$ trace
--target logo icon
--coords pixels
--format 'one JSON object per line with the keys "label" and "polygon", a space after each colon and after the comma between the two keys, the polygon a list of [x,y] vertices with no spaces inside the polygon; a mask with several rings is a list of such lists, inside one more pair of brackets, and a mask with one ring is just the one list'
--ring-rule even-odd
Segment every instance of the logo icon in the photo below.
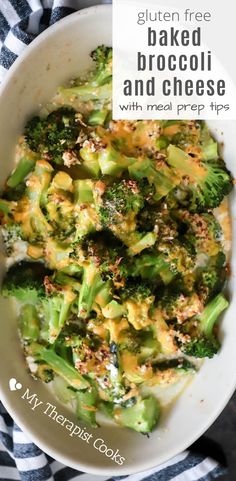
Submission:
{"label": "logo icon", "polygon": [[9,381],[9,387],[11,391],[20,390],[22,388],[22,384],[18,382],[17,381],[15,378],[11,378]]}

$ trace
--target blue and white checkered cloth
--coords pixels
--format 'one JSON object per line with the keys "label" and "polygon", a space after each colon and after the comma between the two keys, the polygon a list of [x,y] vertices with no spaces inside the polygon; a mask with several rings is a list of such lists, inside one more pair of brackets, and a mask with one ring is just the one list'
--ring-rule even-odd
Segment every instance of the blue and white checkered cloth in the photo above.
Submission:
{"label": "blue and white checkered cloth", "polygon": [[[0,480],[7,481],[19,480],[24,481],[114,481],[122,480],[127,481],[211,481],[225,472],[225,468],[217,461],[204,454],[199,454],[198,450],[192,448],[182,453],[163,465],[151,470],[135,475],[110,478],[106,476],[96,476],[79,472],[56,461],[39,449],[15,423],[0,402]],[[31,41],[45,29],[67,15],[82,8],[101,3],[110,3],[111,0],[0,0],[0,81],[16,59]]]}

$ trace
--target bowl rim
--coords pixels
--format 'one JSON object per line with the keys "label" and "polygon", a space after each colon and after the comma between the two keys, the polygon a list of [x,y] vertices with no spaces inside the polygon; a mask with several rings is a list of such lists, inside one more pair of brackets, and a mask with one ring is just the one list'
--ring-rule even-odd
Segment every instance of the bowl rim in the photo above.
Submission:
{"label": "bowl rim", "polygon": [[[157,464],[153,462],[143,461],[142,467],[135,468],[135,462],[132,471],[126,468],[125,465],[115,468],[106,467],[102,468],[93,468],[93,466],[79,461],[75,463],[75,459],[64,455],[60,451],[48,444],[46,436],[44,440],[38,439],[35,429],[30,427],[26,418],[15,408],[12,405],[8,390],[1,389],[1,400],[8,411],[23,431],[29,436],[31,441],[35,443],[41,449],[58,461],[66,466],[70,466],[77,470],[82,470],[86,473],[97,475],[113,476],[128,475],[153,469],[168,461],[179,454],[184,451],[206,431],[218,417],[234,393],[236,385],[236,375],[235,379],[231,386],[231,389],[225,393],[217,407],[208,418],[207,422],[197,430],[195,430],[192,436],[174,448],[168,451],[168,455],[161,455]],[[73,23],[76,19],[81,20],[87,16],[96,14],[98,12],[110,12],[112,8],[112,4],[101,4],[94,6],[88,7],[75,12],[60,20],[36,37],[25,49],[19,56],[7,72],[0,85],[0,101],[10,81],[17,71],[21,63],[26,60],[31,53],[47,38],[52,36],[67,24]]]}

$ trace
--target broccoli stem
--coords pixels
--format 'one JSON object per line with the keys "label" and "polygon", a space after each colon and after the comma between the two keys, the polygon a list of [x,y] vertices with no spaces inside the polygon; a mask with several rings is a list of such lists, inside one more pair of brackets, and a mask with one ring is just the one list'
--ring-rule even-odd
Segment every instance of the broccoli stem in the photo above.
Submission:
{"label": "broccoli stem", "polygon": [[202,158],[204,161],[208,161],[217,159],[218,157],[218,145],[215,141],[214,143],[211,139],[211,142],[207,144],[202,147]]}
{"label": "broccoli stem", "polygon": [[101,289],[99,291],[95,299],[96,303],[102,308],[103,308],[112,300],[111,289],[111,285],[110,281],[106,281],[108,282],[105,282]]}
{"label": "broccoli stem", "polygon": [[37,341],[39,337],[40,333],[40,323],[36,308],[34,305],[30,304],[26,304],[21,307],[19,318],[19,326],[21,335],[24,340]]}
{"label": "broccoli stem", "polygon": [[125,315],[125,310],[124,306],[120,304],[116,301],[114,299],[106,305],[102,310],[103,315],[105,318],[112,319],[122,316],[124,313]]}
{"label": "broccoli stem", "polygon": [[149,159],[142,159],[141,159],[132,164],[128,169],[131,177],[138,181],[144,179],[148,179],[149,183],[154,185],[156,192],[153,198],[157,201],[168,194],[177,184],[177,177],[172,173],[168,167],[165,167],[165,171],[157,170],[155,168],[153,161]]}
{"label": "broccoli stem", "polygon": [[104,125],[108,112],[109,111],[105,109],[103,110],[96,110],[92,111],[88,119],[88,124],[92,126],[100,125]]}
{"label": "broccoli stem", "polygon": [[7,186],[11,188],[14,188],[22,182],[25,178],[33,169],[35,165],[35,159],[33,158],[26,157],[22,157],[13,172],[10,176],[7,181]]}
{"label": "broccoli stem", "polygon": [[157,400],[154,396],[150,396],[143,399],[138,400],[133,406],[129,407],[114,408],[114,420],[119,424],[130,428],[134,430],[139,432],[146,433],[151,432],[157,423],[160,415],[160,408],[158,404]]}
{"label": "broccoli stem", "polygon": [[32,354],[35,355],[36,359],[39,358],[46,362],[52,370],[66,380],[67,383],[75,389],[79,390],[88,388],[90,386],[89,382],[85,379],[81,375],[78,371],[65,360],[55,353],[52,349],[48,349],[43,346],[39,344],[32,344]]}
{"label": "broccoli stem", "polygon": [[59,92],[62,96],[66,98],[75,96],[76,97],[80,98],[80,100],[85,101],[85,102],[91,100],[109,100],[112,96],[112,86],[111,82],[101,86],[95,86],[91,84],[86,85],[82,85],[69,88],[65,88],[63,87],[59,88]]}
{"label": "broccoli stem", "polygon": [[97,268],[94,264],[90,264],[84,268],[83,280],[79,296],[78,307],[78,313],[79,317],[86,318],[89,314],[91,310],[96,297],[99,292],[102,288],[105,282],[101,278],[100,273],[99,275]]}
{"label": "broccoli stem", "polygon": [[172,269],[168,262],[163,259],[162,255],[148,254],[144,254],[135,259],[134,265],[132,270],[131,275],[134,276],[140,275],[143,279],[147,279],[152,280],[159,276],[165,285],[167,285],[177,276],[177,272]]}
{"label": "broccoli stem", "polygon": [[84,146],[84,147],[80,149],[79,153],[82,160],[82,166],[85,170],[86,174],[92,177],[98,177],[98,176],[100,172],[100,167],[98,161],[98,155],[96,152],[92,152],[90,148],[88,146]]}
{"label": "broccoli stem", "polygon": [[202,166],[197,164],[193,162],[192,158],[185,152],[179,148],[174,146],[175,145],[170,145],[167,150],[168,150],[167,163],[172,167],[179,170],[183,175],[188,175],[193,178],[197,180],[201,180],[205,178],[208,172]]}
{"label": "broccoli stem", "polygon": [[210,337],[212,334],[213,328],[221,313],[228,307],[229,303],[226,299],[223,294],[219,293],[213,300],[208,303],[201,314],[197,316],[197,318],[200,322],[200,328],[202,332],[207,336],[205,337]]}
{"label": "broccoli stem", "polygon": [[116,176],[124,170],[136,162],[136,158],[128,157],[115,150],[111,145],[106,148],[101,150],[98,154],[98,160],[102,174],[105,175],[109,175]]}
{"label": "broccoli stem", "polygon": [[13,201],[8,201],[4,199],[0,199],[0,211],[4,214],[6,215],[11,214],[13,210],[16,205],[17,204]]}
{"label": "broccoli stem", "polygon": [[76,204],[80,204],[87,203],[91,204],[94,200],[92,186],[92,181],[85,179],[87,180],[78,180],[74,181],[74,189],[75,195],[74,193],[75,198],[74,199]]}
{"label": "broccoli stem", "polygon": [[185,358],[173,358],[173,359],[154,361],[152,364],[153,369],[158,371],[164,371],[168,369],[175,369],[178,371],[188,372],[192,372],[196,371],[196,366]]}
{"label": "broccoli stem", "polygon": [[68,292],[68,296],[66,292],[62,298],[58,295],[46,298],[43,302],[44,307],[46,316],[45,316],[48,321],[49,329],[49,342],[53,343],[58,336],[68,317],[72,304],[75,299],[76,295]]}
{"label": "broccoli stem", "polygon": [[[138,254],[145,249],[146,249],[154,245],[157,239],[157,234],[154,233],[154,232],[150,232],[146,234],[142,236],[143,235],[140,235],[140,239],[136,242],[134,244],[130,245],[128,251],[130,255],[134,256]],[[133,236],[131,233],[131,240]]]}
{"label": "broccoli stem", "polygon": [[95,387],[91,386],[85,391],[78,391],[76,394],[76,402],[77,400],[76,412],[77,418],[87,423],[91,426],[93,427],[97,427],[96,416],[97,407],[96,409],[97,395],[97,391]]}

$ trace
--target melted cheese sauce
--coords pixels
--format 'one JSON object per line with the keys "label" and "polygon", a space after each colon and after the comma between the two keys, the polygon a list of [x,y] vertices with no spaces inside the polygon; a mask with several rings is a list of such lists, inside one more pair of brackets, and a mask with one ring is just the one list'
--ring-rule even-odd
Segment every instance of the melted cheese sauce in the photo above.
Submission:
{"label": "melted cheese sauce", "polygon": [[[111,123],[111,131],[107,134],[101,127],[101,135],[107,144],[119,143],[122,152],[122,144],[126,152],[132,155],[139,147],[150,152],[156,140],[162,135],[170,137],[179,133],[181,129],[180,124],[175,124],[162,129],[156,121],[153,122],[150,135],[150,121],[147,129],[145,121],[140,123],[136,129],[136,122],[119,121]],[[188,374],[182,375],[171,370],[163,372],[158,372],[155,376],[147,370],[146,374],[142,372],[142,378],[146,378],[146,386],[141,388],[143,393],[153,392],[158,398],[163,409],[167,411],[173,403],[191,381],[194,375]],[[215,214],[222,228],[223,234],[223,244],[228,260],[230,256],[232,235],[232,230],[228,198],[225,199],[219,207],[215,210]],[[104,324],[99,324],[91,319],[87,328],[105,340],[109,330],[112,341],[116,342],[122,331],[129,327],[126,319],[121,320],[119,324],[109,318]],[[69,264],[69,256],[72,251],[70,248],[59,251],[54,249],[53,241],[48,237],[45,249],[51,268],[63,268]],[[132,323],[136,330],[141,329],[154,322],[148,319],[146,306],[142,306],[142,313],[135,304],[129,301],[127,305]],[[157,319],[156,324],[157,333],[166,355],[176,355],[176,349],[164,321]],[[124,354],[122,360],[125,370],[137,371],[137,379],[140,368],[137,364],[136,356]],[[95,226],[99,222],[95,211],[91,208],[80,213],[84,225],[93,222]],[[53,179],[59,189],[66,185],[66,190],[70,190],[71,184],[71,178],[62,172]],[[28,205],[22,205],[22,212],[18,214],[18,220],[24,223],[25,229],[29,230],[33,227],[26,222],[30,214]],[[42,255],[41,247],[34,246],[28,246],[28,255],[36,259]],[[15,262],[25,255],[25,244],[23,249],[7,260],[8,265]],[[205,171],[195,163],[195,177],[204,177]],[[22,138],[16,150],[16,164],[22,155]],[[131,218],[126,220],[129,230],[135,229],[135,221]],[[100,416],[104,425],[110,423],[104,416]],[[119,225],[119,232],[113,231],[122,237],[122,232]],[[34,182],[40,182],[37,177]],[[194,150],[197,154],[197,146]],[[155,382],[159,384],[154,386]]]}

